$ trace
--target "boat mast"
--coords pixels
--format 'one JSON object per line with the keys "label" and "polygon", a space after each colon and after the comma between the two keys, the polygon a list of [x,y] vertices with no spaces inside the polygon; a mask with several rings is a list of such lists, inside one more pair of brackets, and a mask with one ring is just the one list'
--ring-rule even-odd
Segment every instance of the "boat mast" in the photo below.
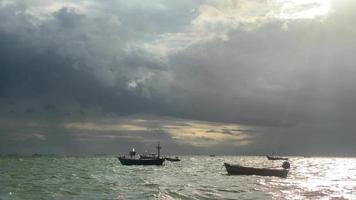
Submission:
{"label": "boat mast", "polygon": [[160,149],[163,147],[160,146],[160,142],[158,142],[158,144],[156,148],[157,148],[158,154],[157,153],[159,159],[160,157]]}

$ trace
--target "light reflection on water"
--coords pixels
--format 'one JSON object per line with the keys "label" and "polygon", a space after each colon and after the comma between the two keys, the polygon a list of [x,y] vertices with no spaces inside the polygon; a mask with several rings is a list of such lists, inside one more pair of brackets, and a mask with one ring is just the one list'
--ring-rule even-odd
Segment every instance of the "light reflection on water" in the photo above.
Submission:
{"label": "light reflection on water", "polygon": [[305,158],[297,157],[291,158],[291,169],[287,178],[251,176],[228,176],[223,166],[224,162],[243,164],[247,166],[261,166],[268,167],[281,165],[280,161],[269,161],[264,157],[246,157],[228,156],[224,157],[184,156],[181,162],[174,163],[166,162],[164,166],[122,166],[115,157],[67,158],[0,158],[0,199],[328,199],[332,198],[341,199],[356,199],[356,159],[350,158]]}

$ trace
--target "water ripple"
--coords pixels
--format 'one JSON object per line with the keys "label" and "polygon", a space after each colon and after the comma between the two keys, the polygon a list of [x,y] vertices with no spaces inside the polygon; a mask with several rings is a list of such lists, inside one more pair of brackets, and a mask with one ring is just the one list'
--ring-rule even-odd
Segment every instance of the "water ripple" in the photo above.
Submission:
{"label": "water ripple", "polygon": [[279,166],[281,162],[271,162],[262,157],[197,157],[182,157],[182,161],[178,163],[167,162],[164,166],[122,166],[115,157],[57,158],[23,158],[19,159],[5,158],[0,158],[0,199],[91,199],[162,199],[166,200],[177,199],[333,199],[356,199],[356,159],[350,158],[307,158],[295,157],[290,160],[292,167],[287,178],[251,176],[228,176],[223,166],[223,162],[237,163],[249,166],[259,166],[264,167]]}

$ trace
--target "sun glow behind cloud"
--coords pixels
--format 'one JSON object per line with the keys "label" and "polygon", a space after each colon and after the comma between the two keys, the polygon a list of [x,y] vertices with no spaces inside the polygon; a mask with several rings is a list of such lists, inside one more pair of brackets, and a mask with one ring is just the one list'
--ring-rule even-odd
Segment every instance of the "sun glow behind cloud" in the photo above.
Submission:
{"label": "sun glow behind cloud", "polygon": [[169,32],[158,35],[157,39],[146,43],[145,48],[156,53],[161,56],[165,56],[175,52],[183,50],[196,44],[209,42],[218,39],[224,41],[230,40],[230,32],[236,30],[251,31],[256,30],[264,25],[273,22],[284,22],[289,23],[295,20],[303,19],[308,20],[321,20],[329,15],[332,8],[331,0],[284,0],[260,1],[238,0],[233,1],[229,0],[220,0],[216,1],[209,1],[202,4],[195,10],[196,16],[191,21],[191,28],[180,32]]}
{"label": "sun glow behind cloud", "polygon": [[228,143],[234,146],[240,146],[247,145],[253,143],[253,137],[245,133],[244,132],[240,125],[234,124],[214,123],[195,121],[186,121],[188,126],[166,125],[162,127],[171,135],[173,139],[183,143],[187,143],[191,145],[198,146],[206,146],[215,145],[219,143]]}
{"label": "sun glow behind cloud", "polygon": [[[224,143],[234,146],[243,146],[253,143],[253,136],[248,134],[251,130],[246,127],[237,124],[219,123],[196,121],[177,119],[127,119],[123,121],[111,121],[109,124],[107,120],[105,123],[99,121],[93,122],[73,122],[64,124],[64,127],[69,130],[80,130],[85,132],[83,136],[87,137],[91,135],[87,132],[92,132],[91,137],[98,138],[104,137],[110,139],[118,137],[120,138],[128,134],[127,136],[133,136],[144,133],[163,133],[167,134],[176,142],[189,145],[202,147]],[[144,138],[138,136],[138,139],[143,140]],[[113,134],[106,135],[109,131]],[[107,132],[104,134],[101,132]]]}
{"label": "sun glow behind cloud", "polygon": [[328,0],[294,0],[288,1],[284,0],[283,2],[282,0],[282,7],[280,17],[286,19],[298,19],[302,18],[307,19],[312,19],[316,17],[322,16],[326,16],[330,11],[331,7],[330,1]]}

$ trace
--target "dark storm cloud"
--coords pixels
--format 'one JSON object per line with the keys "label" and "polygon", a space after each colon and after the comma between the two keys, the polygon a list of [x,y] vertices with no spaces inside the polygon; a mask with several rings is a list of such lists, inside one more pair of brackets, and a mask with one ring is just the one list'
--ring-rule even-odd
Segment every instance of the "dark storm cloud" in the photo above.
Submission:
{"label": "dark storm cloud", "polygon": [[[76,146],[85,138],[88,143],[115,136],[114,142],[106,143],[112,153],[116,142],[126,148],[125,142],[133,144],[151,137],[149,131],[143,130],[135,135],[130,132],[103,133],[91,137],[80,131],[63,128],[63,123],[95,117],[113,115],[154,114],[158,117],[169,116],[187,119],[237,123],[259,127],[257,131],[246,129],[207,129],[201,138],[208,144],[217,140],[208,133],[222,134],[226,137],[234,136],[237,131],[253,135],[257,147],[245,146],[239,148],[245,151],[258,153],[279,145],[279,150],[291,153],[298,152],[298,145],[303,146],[304,139],[323,137],[318,144],[316,139],[314,148],[310,143],[308,152],[326,149],[328,141],[339,141],[332,144],[333,148],[345,145],[344,151],[352,151],[353,122],[356,117],[355,60],[353,54],[356,50],[353,3],[345,1],[348,6],[332,5],[335,10],[324,17],[293,19],[300,10],[318,10],[324,3],[299,4],[290,10],[291,16],[278,17],[279,7],[276,2],[246,1],[242,0],[235,4],[228,1],[181,1],[177,2],[155,1],[84,1],[72,2],[63,0],[54,2],[36,1],[0,1],[0,116],[12,126],[1,127],[1,152],[23,139],[28,141],[25,149],[31,149],[32,143],[47,149],[73,146],[68,151],[76,151]],[[162,134],[151,136],[173,144],[175,139],[162,127]],[[28,123],[34,120],[48,128],[34,126],[28,132],[26,126],[16,128],[16,123]],[[161,121],[148,121],[143,127],[159,130]],[[213,148],[226,152],[235,147],[227,148],[222,144]],[[178,122],[177,127],[193,128],[188,124]],[[184,149],[189,149],[187,144],[177,142]],[[87,151],[94,145],[86,145]],[[193,130],[195,137],[199,131]]]}
{"label": "dark storm cloud", "polygon": [[[43,96],[48,97],[48,102],[57,103],[64,101],[70,103],[76,102],[82,104],[86,104],[105,107],[110,105],[114,107],[113,102],[117,101],[121,105],[114,108],[117,111],[122,111],[125,113],[130,113],[130,110],[140,109],[135,107],[137,103],[139,107],[144,102],[149,108],[149,102],[145,103],[145,100],[138,95],[129,93],[123,83],[114,87],[106,85],[97,79],[90,71],[73,69],[71,58],[64,57],[57,54],[50,49],[44,53],[36,53],[32,51],[33,47],[29,46],[25,43],[20,42],[13,38],[9,39],[12,36],[0,37],[7,41],[14,41],[9,44],[2,45],[3,49],[1,54],[2,58],[0,62],[0,95],[3,100],[22,101],[25,99],[38,99],[42,105],[48,104],[45,99],[39,99]],[[132,102],[130,98],[134,99]]]}
{"label": "dark storm cloud", "polygon": [[[160,64],[139,51],[129,54],[122,53],[117,55],[124,57],[120,60],[114,61],[107,66],[100,66],[108,56],[96,55],[101,49],[94,44],[99,41],[90,38],[92,33],[87,33],[85,23],[91,23],[85,15],[76,13],[73,9],[64,8],[54,13],[51,19],[40,25],[31,24],[26,13],[17,13],[15,8],[3,8],[1,20],[3,25],[0,30],[0,56],[0,96],[5,105],[8,100],[13,102],[20,101],[33,100],[41,106],[51,103],[55,104],[60,102],[75,103],[100,107],[105,111],[110,111],[128,114],[148,110],[152,111],[151,107],[154,103],[142,95],[139,87],[128,90],[127,85],[128,81],[136,76],[136,72],[145,68],[156,70],[162,69]],[[87,53],[98,57],[96,62],[92,63]],[[6,26],[8,21],[14,22]],[[106,77],[115,73],[114,77]],[[118,49],[119,53],[124,50]],[[109,81],[104,79],[112,79]]]}
{"label": "dark storm cloud", "polygon": [[[303,122],[318,121],[327,122],[332,121],[351,122],[355,114],[355,110],[351,103],[356,100],[353,76],[356,72],[354,66],[355,60],[351,54],[356,50],[356,44],[345,41],[355,41],[352,35],[339,33],[340,29],[336,31],[319,22],[312,23],[302,21],[291,24],[287,31],[282,30],[282,24],[278,23],[268,24],[252,32],[236,31],[231,32],[229,41],[214,41],[201,45],[193,46],[172,58],[173,68],[173,76],[180,81],[176,93],[172,99],[176,98],[175,103],[182,106],[188,116],[215,121],[219,120],[239,122],[258,125],[289,126]],[[341,36],[344,41],[340,41]]]}
{"label": "dark storm cloud", "polygon": [[[3,126],[1,126],[1,152],[49,152],[65,154],[71,153],[95,152],[95,148],[89,152],[86,147],[90,147],[77,132],[63,128],[61,124],[68,120],[84,119],[89,116],[104,115],[109,112],[124,115],[139,113],[158,113],[165,107],[163,103],[152,99],[151,91],[144,84],[147,75],[156,71],[165,70],[166,66],[155,56],[132,43],[132,41],[143,41],[151,36],[152,28],[145,27],[141,30],[137,30],[141,25],[137,23],[149,25],[149,21],[156,18],[161,13],[155,12],[135,16],[135,20],[130,21],[130,15],[134,15],[135,8],[123,10],[132,13],[125,16],[116,17],[116,10],[105,13],[110,8],[104,4],[98,6],[98,13],[83,13],[79,8],[67,7],[60,8],[56,11],[47,13],[39,17],[31,14],[31,3],[17,2],[0,7],[0,20],[0,109]],[[116,145],[125,144],[122,148],[127,148],[127,144],[133,143],[128,139],[116,139],[105,146],[112,152]],[[30,123],[38,123],[42,126],[26,126]],[[100,140],[104,135],[93,138]],[[118,14],[125,15],[124,11]],[[163,10],[166,14],[170,11]]]}

